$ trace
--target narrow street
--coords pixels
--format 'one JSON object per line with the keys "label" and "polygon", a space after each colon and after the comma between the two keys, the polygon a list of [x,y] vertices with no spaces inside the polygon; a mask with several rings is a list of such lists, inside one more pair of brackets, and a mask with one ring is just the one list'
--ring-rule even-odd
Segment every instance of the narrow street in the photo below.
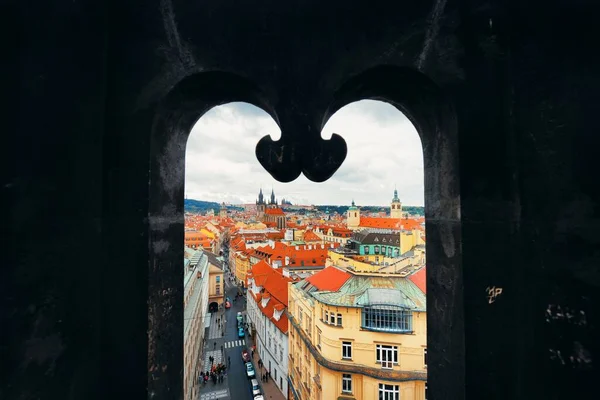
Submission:
{"label": "narrow street", "polygon": [[[238,334],[236,318],[238,312],[242,312],[245,319],[245,300],[241,297],[234,301],[237,291],[235,284],[229,281],[229,272],[226,266],[224,276],[226,297],[232,299],[232,307],[227,310],[220,310],[212,315],[211,324],[205,345],[204,359],[204,371],[210,370],[211,364],[209,357],[213,356],[216,364],[222,362],[229,367],[224,382],[214,384],[210,379],[206,384],[201,384],[200,395],[200,400],[227,399],[253,400],[253,398],[249,380],[246,375],[245,365],[241,356],[242,350],[247,347],[247,337],[239,338]],[[222,324],[222,328],[219,327],[218,319]]]}

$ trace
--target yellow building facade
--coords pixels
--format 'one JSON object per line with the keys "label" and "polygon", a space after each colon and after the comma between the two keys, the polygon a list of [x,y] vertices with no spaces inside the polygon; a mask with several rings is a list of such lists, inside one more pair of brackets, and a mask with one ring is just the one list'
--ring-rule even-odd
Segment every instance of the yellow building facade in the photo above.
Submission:
{"label": "yellow building facade", "polygon": [[288,309],[290,325],[289,342],[289,368],[290,398],[321,400],[337,399],[376,400],[426,400],[426,365],[427,359],[426,338],[427,334],[425,296],[410,280],[396,276],[380,276],[372,274],[358,274],[330,267],[305,280],[290,284]]}
{"label": "yellow building facade", "polygon": [[234,271],[236,279],[240,282],[246,282],[246,278],[247,272],[250,267],[250,257],[242,251],[237,251],[239,252],[235,252],[234,259],[235,257],[234,264],[235,268]]}
{"label": "yellow building facade", "polygon": [[223,304],[225,296],[225,290],[224,273],[222,267],[222,263],[213,253],[209,257],[209,308],[213,310]]}

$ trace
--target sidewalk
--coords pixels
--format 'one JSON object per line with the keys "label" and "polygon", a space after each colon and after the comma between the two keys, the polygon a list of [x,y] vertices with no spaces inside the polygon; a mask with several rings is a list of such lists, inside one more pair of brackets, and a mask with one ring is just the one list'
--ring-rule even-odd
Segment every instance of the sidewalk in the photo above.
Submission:
{"label": "sidewalk", "polygon": [[[221,348],[224,342],[221,333],[223,328],[218,328],[217,319],[225,318],[222,310],[211,314],[211,323],[208,334],[204,341],[203,354],[204,358],[202,371],[211,371],[211,363],[209,359],[210,356],[214,357],[214,365],[225,362]],[[214,385],[211,379],[205,384],[200,384],[199,395],[199,400],[213,400],[230,398],[228,381],[228,377],[225,375],[223,382],[218,382]]]}
{"label": "sidewalk", "polygon": [[[261,379],[262,374],[267,371],[265,367],[259,368],[258,365],[259,356],[256,350],[252,361],[255,366],[257,378],[258,382],[262,389],[265,399],[278,400],[285,400],[285,396],[284,396],[279,388],[274,381],[272,377],[268,379],[268,382],[263,382]],[[247,340],[249,349],[251,349],[254,343],[248,336]]]}

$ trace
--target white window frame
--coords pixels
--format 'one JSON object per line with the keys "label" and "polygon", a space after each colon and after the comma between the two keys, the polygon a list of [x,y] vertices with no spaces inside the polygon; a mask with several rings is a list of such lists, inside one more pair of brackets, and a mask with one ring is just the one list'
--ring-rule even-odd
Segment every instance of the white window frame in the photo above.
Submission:
{"label": "white window frame", "polygon": [[427,348],[424,348],[423,356],[423,360],[425,368],[427,368]]}
{"label": "white window frame", "polygon": [[337,313],[336,324],[338,326],[342,326],[342,315],[341,313]]}
{"label": "white window frame", "polygon": [[[347,360],[351,360],[352,358],[352,342],[343,341],[342,344],[342,359]],[[345,353],[350,353],[348,354]]]}
{"label": "white window frame", "polygon": [[387,369],[392,369],[394,365],[398,365],[398,355],[398,345],[388,345],[376,344],[376,363],[381,364],[382,368]]}
{"label": "white window frame", "polygon": [[387,384],[379,383],[379,389],[378,391],[380,400],[399,400],[400,398],[400,389],[399,385],[391,385]]}
{"label": "white window frame", "polygon": [[342,393],[351,394],[352,392],[352,375],[350,374],[342,374]]}

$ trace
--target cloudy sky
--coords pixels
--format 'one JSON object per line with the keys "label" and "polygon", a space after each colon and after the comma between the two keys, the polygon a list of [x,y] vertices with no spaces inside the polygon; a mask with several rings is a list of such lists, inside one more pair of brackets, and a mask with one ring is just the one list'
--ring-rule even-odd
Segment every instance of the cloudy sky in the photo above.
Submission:
{"label": "cloudy sky", "polygon": [[423,157],[420,138],[411,122],[391,105],[377,101],[365,100],[348,105],[333,115],[324,128],[322,135],[326,140],[335,132],[344,138],[348,146],[348,155],[341,167],[327,182],[315,183],[302,176],[290,183],[281,183],[272,178],[261,166],[255,156],[255,147],[260,138],[268,133],[275,141],[281,137],[280,130],[272,118],[261,109],[245,103],[232,103],[214,108],[205,114],[194,127],[189,138],[186,151],[186,174],[185,191],[187,198],[200,200],[233,203],[250,203],[255,201],[260,187],[267,196],[273,187],[278,200],[283,197],[295,204],[348,204],[354,199],[358,205],[389,205],[396,185],[403,205],[424,205]]}

